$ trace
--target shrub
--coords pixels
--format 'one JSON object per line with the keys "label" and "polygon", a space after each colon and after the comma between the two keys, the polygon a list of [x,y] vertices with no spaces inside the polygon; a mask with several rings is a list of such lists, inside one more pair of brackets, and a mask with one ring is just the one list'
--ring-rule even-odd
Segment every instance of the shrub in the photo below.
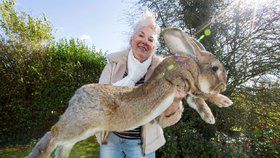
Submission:
{"label": "shrub", "polygon": [[56,43],[51,43],[46,47],[34,50],[27,50],[25,46],[19,45],[12,47],[2,39],[0,47],[0,75],[1,79],[0,108],[0,146],[10,144],[20,144],[29,142],[31,138],[36,138],[40,137],[56,122],[67,106],[68,101],[71,97],[76,89],[85,84],[97,82],[102,70],[106,63],[104,56],[99,52],[94,49],[90,49],[81,42],[77,40],[72,39],[70,40],[62,40]]}

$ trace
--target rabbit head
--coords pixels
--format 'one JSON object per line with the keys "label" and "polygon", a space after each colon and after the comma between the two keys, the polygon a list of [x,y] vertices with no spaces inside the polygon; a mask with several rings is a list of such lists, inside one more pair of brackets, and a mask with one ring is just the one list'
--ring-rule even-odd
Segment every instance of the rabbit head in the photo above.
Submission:
{"label": "rabbit head", "polygon": [[172,52],[181,56],[189,56],[193,58],[196,62],[198,66],[198,78],[197,76],[198,81],[192,81],[197,82],[197,86],[201,92],[211,94],[217,94],[221,92],[225,91],[226,87],[227,75],[222,63],[214,57],[213,53],[208,52],[200,42],[193,38],[188,35],[181,30],[176,28],[168,28],[163,31],[163,37],[165,42],[167,46]]}

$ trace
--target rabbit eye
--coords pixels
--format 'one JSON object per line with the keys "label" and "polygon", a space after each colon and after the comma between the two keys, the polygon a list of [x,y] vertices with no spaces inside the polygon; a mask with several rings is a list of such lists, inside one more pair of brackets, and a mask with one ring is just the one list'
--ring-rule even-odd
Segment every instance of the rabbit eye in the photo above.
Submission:
{"label": "rabbit eye", "polygon": [[216,66],[212,66],[212,69],[215,73],[218,69],[218,67]]}

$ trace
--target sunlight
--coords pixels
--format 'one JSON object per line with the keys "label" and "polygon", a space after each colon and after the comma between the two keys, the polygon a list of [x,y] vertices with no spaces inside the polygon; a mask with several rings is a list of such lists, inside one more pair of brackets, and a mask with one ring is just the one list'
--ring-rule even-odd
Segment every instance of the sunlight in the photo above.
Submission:
{"label": "sunlight", "polygon": [[[250,7],[251,6],[255,6],[259,7],[267,3],[269,3],[273,0],[242,0],[243,3],[247,5],[246,6]],[[239,1],[241,0],[237,0]]]}
{"label": "sunlight", "polygon": [[[241,8],[243,10],[252,9],[253,14],[252,15],[251,26],[251,30],[254,30],[255,27],[254,24],[255,23],[257,10],[266,6],[269,5],[273,4],[272,2],[276,1],[274,0],[232,0],[228,2],[231,2],[229,6],[228,6],[217,15],[212,18],[205,23],[201,26],[200,26],[198,30],[194,33],[195,35],[200,33],[215,21],[221,17],[226,13],[231,11],[232,10],[237,7]],[[203,35],[199,38],[204,38],[204,35]]]}
{"label": "sunlight", "polygon": [[267,5],[268,4],[272,4],[273,0],[235,0],[239,2],[238,3],[242,4],[243,5],[239,5],[239,7],[244,9],[244,10],[248,9],[252,9],[252,13],[251,26],[251,30],[252,32],[255,28],[255,25],[257,10]]}

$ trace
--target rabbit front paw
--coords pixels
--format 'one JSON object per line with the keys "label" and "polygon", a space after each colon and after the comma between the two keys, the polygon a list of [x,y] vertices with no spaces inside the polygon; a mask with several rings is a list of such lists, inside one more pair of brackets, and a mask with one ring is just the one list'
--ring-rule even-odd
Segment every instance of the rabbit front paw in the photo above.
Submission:
{"label": "rabbit front paw", "polygon": [[209,101],[215,104],[219,107],[221,108],[222,107],[228,107],[232,105],[233,103],[229,98],[223,95],[219,94],[216,95],[211,98],[210,99]]}
{"label": "rabbit front paw", "polygon": [[203,111],[199,112],[200,117],[207,123],[210,124],[215,124],[215,119],[211,111]]}

